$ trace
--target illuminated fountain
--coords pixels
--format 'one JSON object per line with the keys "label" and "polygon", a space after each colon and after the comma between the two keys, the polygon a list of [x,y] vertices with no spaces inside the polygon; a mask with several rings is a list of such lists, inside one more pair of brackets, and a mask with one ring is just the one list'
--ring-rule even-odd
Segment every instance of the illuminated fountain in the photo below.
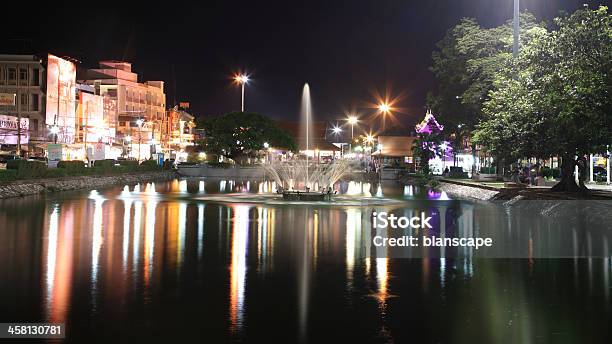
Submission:
{"label": "illuminated fountain", "polygon": [[310,147],[312,143],[312,120],[311,101],[309,85],[305,83],[303,90],[301,112],[301,135],[303,139],[301,143],[306,149],[306,153],[304,157],[300,157],[286,162],[276,161],[263,165],[267,175],[277,183],[277,193],[282,194],[283,198],[287,200],[298,201],[313,201],[330,200],[334,192],[332,187],[346,173],[350,170],[351,164],[350,160],[340,159],[334,159],[332,162],[323,164],[313,159],[309,159],[311,152]]}

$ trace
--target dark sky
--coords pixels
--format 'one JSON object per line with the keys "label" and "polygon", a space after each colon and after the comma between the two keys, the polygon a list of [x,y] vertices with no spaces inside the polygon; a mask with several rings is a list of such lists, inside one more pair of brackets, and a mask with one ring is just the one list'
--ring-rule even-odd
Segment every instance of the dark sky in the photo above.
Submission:
{"label": "dark sky", "polygon": [[[133,63],[133,68],[143,80],[166,80],[167,104],[180,100],[191,101],[193,113],[207,116],[240,109],[240,94],[229,78],[234,71],[244,69],[250,73],[253,80],[246,90],[246,109],[281,119],[297,119],[303,82],[310,83],[315,114],[318,119],[342,118],[346,110],[357,109],[366,114],[374,110],[365,109],[366,103],[374,101],[373,92],[384,93],[388,87],[393,95],[405,94],[401,104],[406,113],[400,115],[402,122],[410,124],[423,116],[426,93],[433,88],[434,80],[429,70],[431,51],[447,30],[463,17],[474,17],[484,26],[500,25],[512,16],[512,0],[353,1],[225,1],[215,2],[202,0],[189,3],[169,1],[161,5],[153,1],[139,3],[128,1],[74,1],[64,4],[53,2],[3,11],[3,20],[10,17],[8,25],[3,24],[0,53],[29,52],[49,52],[61,56],[72,56],[82,61],[81,67],[94,67],[99,59],[123,59]],[[549,20],[563,10],[570,13],[584,3],[605,4],[609,1],[565,0],[521,0],[521,10],[528,9],[539,19]]]}

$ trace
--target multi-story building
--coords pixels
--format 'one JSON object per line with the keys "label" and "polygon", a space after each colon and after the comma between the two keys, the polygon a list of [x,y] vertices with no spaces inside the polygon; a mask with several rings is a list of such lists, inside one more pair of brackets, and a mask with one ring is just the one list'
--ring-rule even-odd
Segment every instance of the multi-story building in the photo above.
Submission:
{"label": "multi-story building", "polygon": [[169,151],[171,157],[175,157],[180,160],[181,153],[185,153],[186,148],[194,145],[195,139],[194,130],[195,126],[195,116],[187,112],[189,108],[188,103],[181,103],[181,105],[168,110],[166,127],[164,129],[165,132],[163,145],[168,147]]}
{"label": "multi-story building", "polygon": [[[21,139],[17,140],[17,127],[13,133],[9,131],[13,129],[5,128],[2,132],[5,137],[9,135],[14,136],[13,140],[3,142],[15,143],[15,150],[29,150],[30,154],[34,154],[37,144],[45,142],[47,138],[45,122],[45,69],[42,59],[33,55],[0,55],[0,94],[5,101],[0,103],[0,115],[5,119],[5,123],[13,122],[11,117],[28,118],[27,129],[19,125]],[[9,102],[12,96],[13,101]],[[21,147],[17,147],[18,142]]]}
{"label": "multi-story building", "polygon": [[[84,77],[79,77],[80,82],[94,86],[97,94],[105,98],[104,103],[105,112],[110,113],[114,112],[116,116],[108,116],[108,125],[116,129],[115,141],[120,144],[129,142],[131,146],[138,145],[138,155],[142,158],[148,157],[153,152],[152,148],[157,151],[162,140],[162,129],[166,127],[166,101],[163,81],[154,81],[138,82],[138,75],[132,71],[131,63],[123,61],[100,61],[98,69],[90,69],[86,71]],[[137,152],[134,148],[130,152]]]}

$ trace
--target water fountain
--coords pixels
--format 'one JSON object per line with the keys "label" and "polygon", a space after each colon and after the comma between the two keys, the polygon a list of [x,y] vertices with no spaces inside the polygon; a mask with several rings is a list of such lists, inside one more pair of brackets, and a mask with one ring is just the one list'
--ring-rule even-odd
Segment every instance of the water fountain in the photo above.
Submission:
{"label": "water fountain", "polygon": [[314,158],[310,160],[312,139],[312,110],[309,84],[305,83],[303,90],[301,112],[301,139],[300,146],[306,148],[304,156],[286,162],[276,161],[264,165],[265,174],[278,184],[277,191],[285,200],[298,201],[315,201],[330,200],[334,193],[332,186],[351,168],[351,161],[343,159],[335,159],[329,163],[322,163]]}

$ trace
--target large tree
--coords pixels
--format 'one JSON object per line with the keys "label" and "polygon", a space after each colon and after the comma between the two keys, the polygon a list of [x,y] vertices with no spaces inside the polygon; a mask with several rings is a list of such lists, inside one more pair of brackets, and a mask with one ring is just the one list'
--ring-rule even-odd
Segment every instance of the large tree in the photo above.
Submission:
{"label": "large tree", "polygon": [[606,7],[601,7],[595,10],[584,8],[568,16],[555,19],[556,29],[548,32],[539,30],[532,41],[525,47],[511,68],[506,69],[498,75],[495,90],[490,93],[485,109],[486,118],[479,126],[475,137],[477,141],[487,147],[499,157],[515,158],[520,157],[537,157],[546,158],[552,155],[560,155],[562,159],[562,180],[552,189],[556,191],[576,191],[584,189],[584,184],[577,185],[573,177],[574,168],[579,163],[583,172],[584,155],[591,153],[604,153],[607,145],[612,142],[612,131],[610,119],[612,112],[612,68],[612,37],[611,18]]}
{"label": "large tree", "polygon": [[277,126],[275,122],[268,117],[255,113],[233,112],[221,116],[206,118],[201,123],[201,127],[205,132],[205,138],[204,143],[206,151],[214,154],[224,156],[239,161],[246,157],[254,156],[260,150],[262,150],[265,142],[274,147],[279,147],[294,151],[297,147],[293,138],[287,131]]}
{"label": "large tree", "polygon": [[[432,54],[433,64],[430,68],[437,80],[436,93],[429,93],[427,103],[447,129],[447,133],[452,135],[460,142],[462,137],[470,132],[481,119],[483,105],[488,99],[489,93],[494,87],[494,82],[499,71],[510,63],[512,56],[512,42],[513,38],[512,23],[508,22],[502,26],[490,28],[483,28],[473,19],[464,17],[459,24],[449,30],[441,41],[437,43],[436,49]],[[521,13],[521,44],[526,44],[531,40],[533,29],[541,26],[529,12]]]}

